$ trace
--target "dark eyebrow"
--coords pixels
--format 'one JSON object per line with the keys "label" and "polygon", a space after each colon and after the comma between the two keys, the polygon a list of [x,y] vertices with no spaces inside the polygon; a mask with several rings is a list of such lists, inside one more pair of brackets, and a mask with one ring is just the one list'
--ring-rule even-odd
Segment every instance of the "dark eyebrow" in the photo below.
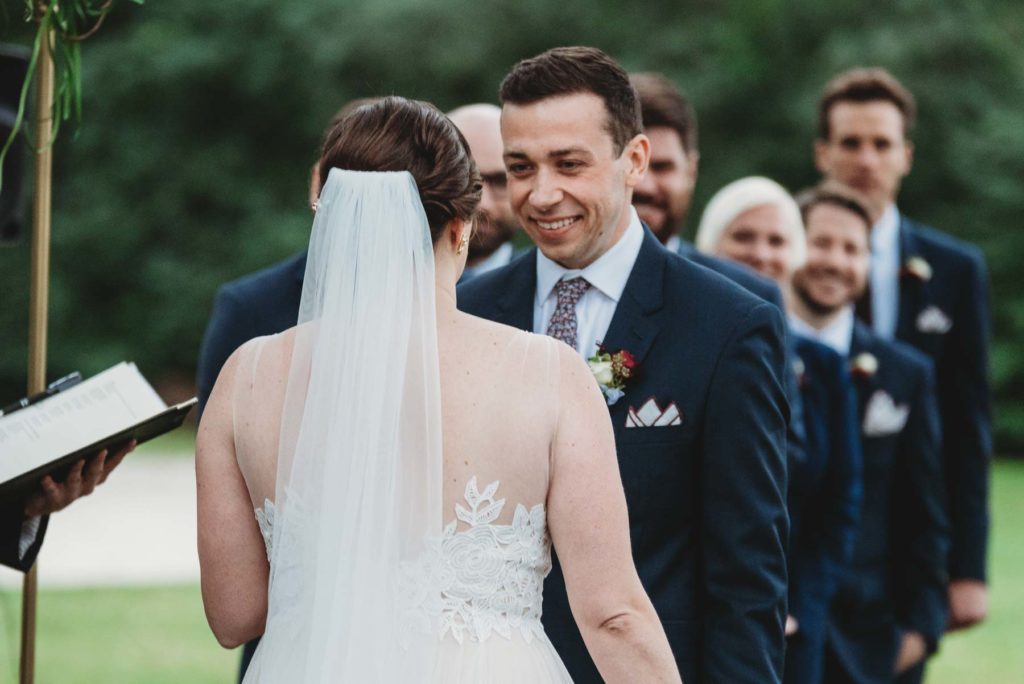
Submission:
{"label": "dark eyebrow", "polygon": [[525,159],[523,160],[530,158],[525,153],[519,152],[512,151],[508,152],[503,152],[503,159]]}
{"label": "dark eyebrow", "polygon": [[572,147],[549,152],[547,156],[550,158],[559,158],[572,155],[591,156],[589,151],[582,147]]}

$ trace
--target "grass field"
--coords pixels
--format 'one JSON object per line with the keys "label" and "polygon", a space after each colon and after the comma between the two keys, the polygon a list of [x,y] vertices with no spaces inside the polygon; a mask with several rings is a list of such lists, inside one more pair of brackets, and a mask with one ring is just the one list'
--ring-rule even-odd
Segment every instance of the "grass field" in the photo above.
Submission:
{"label": "grass field", "polygon": [[[219,648],[206,626],[198,586],[137,589],[49,590],[40,593],[36,682],[43,684],[179,684],[233,683],[239,654]],[[1024,550],[1020,531],[1024,529],[1024,462],[1001,462],[996,465],[993,484],[992,606],[990,619],[980,628],[948,637],[929,671],[929,684],[1020,684],[1024,679]],[[0,684],[13,684],[17,681],[18,637],[20,598],[14,591],[0,592]]]}

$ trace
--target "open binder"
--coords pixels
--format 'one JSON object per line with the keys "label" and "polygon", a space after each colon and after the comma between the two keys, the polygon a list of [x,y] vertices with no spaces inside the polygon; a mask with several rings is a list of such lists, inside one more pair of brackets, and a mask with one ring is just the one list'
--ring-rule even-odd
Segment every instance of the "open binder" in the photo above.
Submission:
{"label": "open binder", "polygon": [[132,440],[142,443],[180,426],[196,402],[195,398],[169,408],[132,363],[123,362],[70,388],[20,410],[0,417],[0,500],[29,495],[45,475],[50,474],[58,481],[62,481],[73,464],[106,448],[112,452]]}

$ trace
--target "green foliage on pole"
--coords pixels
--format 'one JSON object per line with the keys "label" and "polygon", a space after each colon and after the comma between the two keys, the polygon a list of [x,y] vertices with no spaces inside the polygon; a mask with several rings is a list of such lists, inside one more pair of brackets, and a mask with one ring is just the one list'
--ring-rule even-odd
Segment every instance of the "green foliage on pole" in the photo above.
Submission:
{"label": "green foliage on pole", "polygon": [[[190,378],[217,285],[300,250],[308,237],[307,183],[322,128],[341,104],[354,97],[394,93],[431,100],[443,109],[474,101],[495,101],[498,82],[514,61],[559,44],[592,44],[603,48],[633,70],[661,70],[688,92],[701,120],[701,171],[690,232],[707,198],[725,183],[751,173],[771,176],[794,191],[817,180],[811,155],[817,93],[836,71],[859,65],[885,65],[917,95],[920,112],[914,169],[899,200],[907,214],[982,246],[992,271],[996,342],[992,359],[1000,451],[1024,451],[1024,296],[1017,265],[1024,260],[1024,231],[1019,230],[1024,202],[1024,47],[1024,6],[1014,0],[965,3],[954,0],[733,0],[628,4],[603,0],[521,0],[515,3],[480,0],[301,0],[162,0],[139,12],[112,13],[99,39],[90,42],[82,65],[84,118],[77,140],[60,142],[56,165],[50,363],[54,376],[74,367],[89,373],[122,358],[136,359],[148,376]],[[22,382],[26,246],[0,250],[0,396],[17,395]]]}

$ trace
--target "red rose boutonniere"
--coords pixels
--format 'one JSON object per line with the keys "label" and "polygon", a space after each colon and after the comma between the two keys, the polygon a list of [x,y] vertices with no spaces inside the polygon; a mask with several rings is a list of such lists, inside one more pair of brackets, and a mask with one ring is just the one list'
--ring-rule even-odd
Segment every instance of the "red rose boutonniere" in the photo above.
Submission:
{"label": "red rose boutonniere", "polygon": [[613,405],[623,396],[627,381],[635,377],[638,368],[638,364],[630,352],[624,349],[614,353],[608,352],[604,347],[599,345],[597,352],[586,361],[609,405]]}

